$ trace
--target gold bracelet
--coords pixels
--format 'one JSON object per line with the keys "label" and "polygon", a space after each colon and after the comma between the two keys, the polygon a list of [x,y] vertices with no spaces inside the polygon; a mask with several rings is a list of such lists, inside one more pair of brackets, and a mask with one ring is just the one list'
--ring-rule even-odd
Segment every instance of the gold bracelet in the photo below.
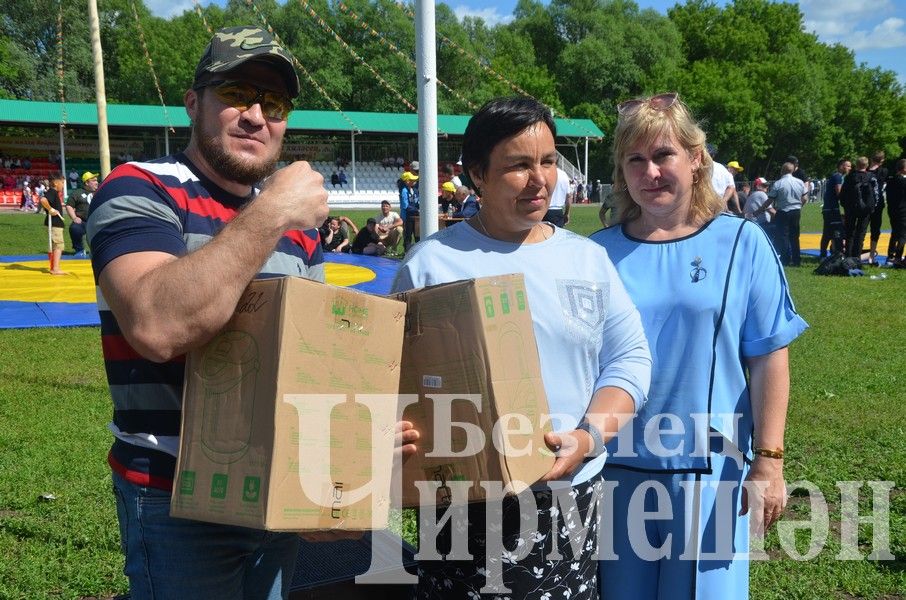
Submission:
{"label": "gold bracelet", "polygon": [[784,459],[784,450],[780,448],[776,449],[771,449],[755,447],[753,450],[753,454],[775,459]]}

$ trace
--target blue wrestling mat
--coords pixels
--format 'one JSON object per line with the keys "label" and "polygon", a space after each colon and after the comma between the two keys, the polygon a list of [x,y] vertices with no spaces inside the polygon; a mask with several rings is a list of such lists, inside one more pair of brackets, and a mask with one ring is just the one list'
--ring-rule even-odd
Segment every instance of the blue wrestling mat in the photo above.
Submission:
{"label": "blue wrestling mat", "polygon": [[[50,275],[48,258],[43,255],[0,257],[0,329],[42,327],[99,326],[96,299],[96,293],[90,261],[64,256],[61,266],[66,275]],[[340,254],[325,254],[326,283],[378,295],[388,295],[399,264],[397,260],[371,256]]]}

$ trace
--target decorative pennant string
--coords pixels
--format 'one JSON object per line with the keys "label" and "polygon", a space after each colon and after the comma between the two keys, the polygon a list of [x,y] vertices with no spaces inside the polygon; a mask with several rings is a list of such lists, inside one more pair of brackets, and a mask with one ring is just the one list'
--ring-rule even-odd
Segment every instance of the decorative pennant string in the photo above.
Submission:
{"label": "decorative pennant string", "polygon": [[344,120],[348,122],[356,134],[360,134],[361,130],[350,117],[343,112],[338,102],[330,96],[328,92],[314,79],[310,73],[295,56],[274,30],[267,20],[265,16],[254,3],[253,0],[245,0],[247,5],[251,7],[253,11],[267,30],[284,49],[290,56],[294,64],[303,74],[306,78],[336,112],[340,114]]}
{"label": "decorative pennant string", "polygon": [[165,121],[169,130],[175,134],[175,130],[171,123],[161,89],[154,65],[148,48],[134,0],[130,0],[131,8],[135,21],[141,45],[144,53],[145,59],[149,67],[152,78],[162,107]]}
{"label": "decorative pennant string", "polygon": [[[405,60],[414,68],[416,68],[416,62],[376,30],[353,10],[347,6],[344,2],[340,1],[338,6],[342,11],[353,19],[360,28],[369,32],[372,37],[376,38],[381,45],[387,47]],[[437,83],[471,110],[476,111],[479,107],[473,103],[450,87],[438,78]]]}

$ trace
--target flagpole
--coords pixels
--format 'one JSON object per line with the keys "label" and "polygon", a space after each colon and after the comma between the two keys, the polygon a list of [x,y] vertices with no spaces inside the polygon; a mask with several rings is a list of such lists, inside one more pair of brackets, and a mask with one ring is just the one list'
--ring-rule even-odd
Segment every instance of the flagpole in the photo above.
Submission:
{"label": "flagpole", "polygon": [[94,66],[97,111],[98,115],[98,129],[100,168],[100,173],[102,180],[110,171],[110,154],[107,121],[107,113],[103,66],[103,59],[100,35],[99,17],[97,5],[97,0],[88,0],[91,41]]}
{"label": "flagpole", "polygon": [[437,144],[437,102],[435,8],[433,0],[416,0],[416,66],[419,137],[419,151],[420,171],[419,186],[420,208],[420,237],[424,239],[438,230],[438,167]]}

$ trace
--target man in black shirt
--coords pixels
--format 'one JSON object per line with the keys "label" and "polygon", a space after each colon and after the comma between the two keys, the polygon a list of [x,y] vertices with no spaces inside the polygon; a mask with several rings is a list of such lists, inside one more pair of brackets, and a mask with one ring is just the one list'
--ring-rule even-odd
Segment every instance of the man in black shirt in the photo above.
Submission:
{"label": "man in black shirt", "polygon": [[872,157],[868,172],[873,175],[877,183],[878,195],[876,204],[870,218],[870,264],[877,266],[877,248],[881,230],[881,225],[883,217],[883,210],[885,206],[885,190],[887,179],[888,171],[883,165],[885,159],[885,155],[884,151],[877,151]]}
{"label": "man in black shirt", "polygon": [[369,218],[366,223],[366,226],[359,231],[352,243],[352,254],[375,255],[381,256],[386,252],[386,248],[380,240],[379,234],[376,230],[377,221],[373,218]]}
{"label": "man in black shirt", "polygon": [[906,158],[897,160],[896,166],[897,172],[890,177],[887,182],[887,197],[888,213],[891,225],[891,236],[888,251],[888,261],[897,266],[903,265],[904,246],[906,246]]}

